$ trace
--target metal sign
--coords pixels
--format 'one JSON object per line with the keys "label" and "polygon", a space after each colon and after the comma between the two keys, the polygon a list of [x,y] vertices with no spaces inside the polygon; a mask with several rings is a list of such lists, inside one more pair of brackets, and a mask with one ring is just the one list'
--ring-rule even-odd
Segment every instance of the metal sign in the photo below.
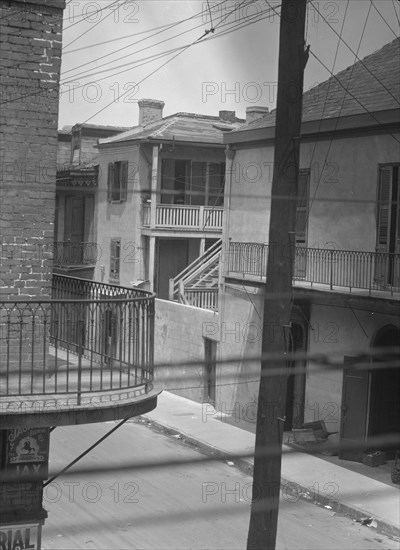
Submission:
{"label": "metal sign", "polygon": [[41,542],[41,524],[18,524],[16,525],[0,525],[0,546],[1,550],[40,550]]}
{"label": "metal sign", "polygon": [[17,428],[8,431],[7,440],[6,465],[6,470],[14,473],[19,477],[41,479],[46,479],[48,471],[49,437],[49,428]]}

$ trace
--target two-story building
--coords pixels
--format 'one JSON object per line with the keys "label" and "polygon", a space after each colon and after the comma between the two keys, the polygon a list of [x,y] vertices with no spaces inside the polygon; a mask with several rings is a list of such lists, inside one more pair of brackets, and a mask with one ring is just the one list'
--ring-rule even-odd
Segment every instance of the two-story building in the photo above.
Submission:
{"label": "two-story building", "polygon": [[[99,139],[99,184],[97,204],[97,242],[102,252],[101,259],[97,264],[95,274],[97,279],[127,285],[144,285],[156,292],[159,298],[168,298],[170,294],[170,280],[216,243],[222,236],[225,169],[223,134],[238,127],[240,122],[233,112],[221,111],[218,117],[180,112],[166,117],[162,116],[164,101],[141,99],[139,103],[139,125],[114,137]],[[214,285],[217,292],[217,276]]]}
{"label": "two-story building", "polygon": [[[339,431],[343,440],[365,439],[366,448],[369,436],[400,431],[400,368],[367,369],[356,372],[345,366],[362,353],[368,358],[375,347],[399,345],[400,337],[399,301],[400,293],[400,222],[399,191],[400,151],[399,114],[400,89],[399,38],[304,94],[300,146],[296,230],[290,253],[294,263],[293,306],[289,348],[327,357],[344,368],[331,368],[322,361],[302,362],[307,367],[305,374],[289,375],[287,393],[286,428],[299,427],[306,421],[324,420],[330,431]],[[218,335],[220,359],[235,355],[242,359],[217,368],[217,404],[231,411],[257,401],[259,362],[249,363],[248,357],[260,355],[262,330],[268,330],[268,309],[263,310],[267,256],[274,243],[269,243],[269,220],[274,154],[275,112],[226,135],[224,140],[228,147],[227,178],[225,189],[226,223],[223,243]],[[360,459],[361,451],[342,453],[343,458]]]}

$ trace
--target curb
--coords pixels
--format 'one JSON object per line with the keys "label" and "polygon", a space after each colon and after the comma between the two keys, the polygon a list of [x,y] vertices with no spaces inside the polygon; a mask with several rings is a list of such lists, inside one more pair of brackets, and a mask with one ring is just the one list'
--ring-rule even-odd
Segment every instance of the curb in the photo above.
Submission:
{"label": "curb", "polygon": [[[354,506],[335,500],[329,500],[329,497],[314,493],[314,499],[310,495],[310,488],[305,487],[295,481],[281,477],[281,491],[284,490],[286,495],[292,496],[296,499],[311,503],[323,507],[330,506],[332,511],[343,514],[360,523],[365,519],[370,517],[367,512]],[[188,444],[206,452],[208,454],[213,454],[217,459],[225,461],[232,461],[244,473],[253,476],[253,464],[252,460],[246,459],[219,449],[210,444],[204,442],[159,421],[147,417],[147,415],[140,416],[154,426],[165,431],[169,435],[180,435],[184,440]],[[383,534],[395,539],[400,539],[400,529],[398,526],[388,522],[378,517],[373,518],[376,523],[376,532]]]}

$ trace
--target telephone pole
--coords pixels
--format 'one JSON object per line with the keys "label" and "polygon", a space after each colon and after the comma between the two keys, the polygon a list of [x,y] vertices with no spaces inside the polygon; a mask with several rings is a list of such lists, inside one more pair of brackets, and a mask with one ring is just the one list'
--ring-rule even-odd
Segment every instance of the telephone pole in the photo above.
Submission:
{"label": "telephone pole", "polygon": [[[305,50],[304,34],[305,30],[306,0],[282,0],[281,7],[278,77],[274,162],[274,170],[272,186],[268,260],[264,306],[264,326],[262,342],[262,359],[258,403],[251,514],[247,545],[247,550],[274,550],[276,543],[281,474],[282,440],[285,413],[287,380],[285,359],[288,348],[292,301],[292,284],[297,188],[304,69],[308,54]],[[275,365],[264,359],[267,353],[282,355],[283,360]],[[282,375],[268,377],[268,370],[277,366],[282,367]],[[271,456],[264,456],[271,451]]]}

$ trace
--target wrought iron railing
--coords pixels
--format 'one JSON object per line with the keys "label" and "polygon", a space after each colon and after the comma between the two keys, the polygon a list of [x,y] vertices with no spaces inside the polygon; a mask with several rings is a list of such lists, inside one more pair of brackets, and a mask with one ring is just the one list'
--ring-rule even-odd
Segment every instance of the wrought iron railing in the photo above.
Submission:
{"label": "wrought iron railing", "polygon": [[[327,285],[330,289],[339,288],[367,290],[369,294],[373,291],[387,291],[392,295],[400,290],[400,254],[395,254],[379,252],[367,252],[346,250],[311,248],[297,246],[288,248],[284,253],[290,255],[293,259],[294,280],[312,285]],[[231,242],[222,256],[225,266],[224,272],[226,276],[240,275],[244,277],[248,276],[260,278],[266,277],[266,273],[269,245],[258,243]],[[278,250],[274,247],[271,251],[273,258],[277,258]]]}
{"label": "wrought iron railing", "polygon": [[99,246],[93,242],[82,242],[63,241],[59,242],[54,242],[54,250],[53,263],[55,267],[65,268],[68,267],[85,265],[83,266],[95,265],[101,254]]}
{"label": "wrought iron railing", "polygon": [[146,393],[152,388],[154,341],[154,295],[142,290],[126,288],[69,277],[54,275],[52,299],[32,301],[0,301],[0,378],[2,395],[15,396],[74,394],[79,405],[84,394],[141,388],[141,393]]}

